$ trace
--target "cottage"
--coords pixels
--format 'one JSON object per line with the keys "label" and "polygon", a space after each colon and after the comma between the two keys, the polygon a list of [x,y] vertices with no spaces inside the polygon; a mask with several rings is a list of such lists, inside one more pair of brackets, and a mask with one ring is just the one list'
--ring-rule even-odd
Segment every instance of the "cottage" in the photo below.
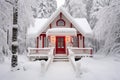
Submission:
{"label": "cottage", "polygon": [[35,26],[28,29],[28,33],[29,35],[33,35],[34,34],[35,39],[36,37],[36,48],[45,48],[54,47],[54,55],[61,54],[67,54],[67,48],[70,47],[80,48],[85,51],[86,47],[85,49],[85,43],[84,42],[86,37],[91,37],[92,35],[92,31],[86,19],[84,18],[74,18],[62,7],[60,8],[55,12],[53,14],[50,18],[46,19],[36,19],[35,24]]}

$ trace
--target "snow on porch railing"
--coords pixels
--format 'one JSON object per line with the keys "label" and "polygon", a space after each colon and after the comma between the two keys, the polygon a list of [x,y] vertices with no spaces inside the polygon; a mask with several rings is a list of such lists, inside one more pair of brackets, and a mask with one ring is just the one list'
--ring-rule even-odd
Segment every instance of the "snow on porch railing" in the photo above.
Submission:
{"label": "snow on porch railing", "polygon": [[74,56],[92,56],[92,53],[93,49],[91,48],[82,48],[81,48],[72,47],[67,49],[70,49],[74,54]]}
{"label": "snow on porch railing", "polygon": [[75,61],[75,57],[73,52],[70,50],[72,49],[68,49],[69,53],[69,60],[71,63],[76,73],[76,77],[80,76],[78,75],[81,74],[81,68],[80,70],[81,64],[80,63]]}
{"label": "snow on porch railing", "polygon": [[53,56],[54,58],[53,54],[54,48],[28,48],[28,55],[29,59],[31,57],[48,57],[48,60],[47,61],[43,60],[41,60],[41,70],[40,68],[41,72],[40,70],[42,76],[43,74],[44,76],[44,74],[47,70],[49,66],[53,60]]}
{"label": "snow on porch railing", "polygon": [[86,57],[90,56],[91,58],[92,54],[92,48],[79,48],[69,47],[68,50],[69,56],[69,60],[71,63],[76,73],[77,78],[79,75],[80,73],[81,75],[81,68],[80,70],[81,64],[79,62],[75,61],[76,56],[81,57],[85,56],[84,57],[88,56]]}
{"label": "snow on porch railing", "polygon": [[69,60],[71,63],[75,71],[76,71],[80,70],[78,69],[78,65],[75,60],[76,57],[82,58],[80,57],[87,57],[85,56],[89,57],[90,56],[91,58],[92,54],[92,48],[78,48],[72,47],[68,47]]}
{"label": "snow on porch railing", "polygon": [[50,48],[28,48],[28,55],[27,55],[30,60],[34,60],[42,58],[48,59],[48,58],[50,55],[50,53],[53,57],[53,52],[54,48],[52,47]]}
{"label": "snow on porch railing", "polygon": [[51,63],[52,61],[53,63],[53,56],[54,58],[53,53],[54,48],[51,48],[50,52],[48,54],[48,60],[47,61],[43,61],[42,59],[41,64],[41,75],[45,75],[44,74],[47,70],[49,66]]}
{"label": "snow on porch railing", "polygon": [[32,56],[37,55],[35,56],[39,55],[37,56],[44,54],[44,55],[48,54],[51,49],[52,48],[28,48],[28,56]]}

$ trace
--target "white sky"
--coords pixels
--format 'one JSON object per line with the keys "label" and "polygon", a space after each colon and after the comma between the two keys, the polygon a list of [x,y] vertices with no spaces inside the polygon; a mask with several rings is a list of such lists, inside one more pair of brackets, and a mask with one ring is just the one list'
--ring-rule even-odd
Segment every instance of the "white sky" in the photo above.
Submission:
{"label": "white sky", "polygon": [[56,0],[57,2],[57,8],[58,8],[62,5],[64,4],[65,0]]}

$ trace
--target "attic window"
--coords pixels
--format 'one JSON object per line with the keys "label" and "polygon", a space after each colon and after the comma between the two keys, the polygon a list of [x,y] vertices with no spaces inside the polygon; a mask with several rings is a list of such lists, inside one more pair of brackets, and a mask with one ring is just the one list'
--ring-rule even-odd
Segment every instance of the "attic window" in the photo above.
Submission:
{"label": "attic window", "polygon": [[65,26],[65,21],[63,19],[59,19],[56,23],[57,26]]}

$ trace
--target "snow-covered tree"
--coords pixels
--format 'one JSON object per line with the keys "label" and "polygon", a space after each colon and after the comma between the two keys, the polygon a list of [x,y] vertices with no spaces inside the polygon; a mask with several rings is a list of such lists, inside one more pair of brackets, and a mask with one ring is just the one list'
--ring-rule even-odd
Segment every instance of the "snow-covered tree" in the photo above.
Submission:
{"label": "snow-covered tree", "polygon": [[89,22],[91,26],[91,28],[95,28],[94,27],[96,24],[97,20],[98,20],[96,16],[98,11],[101,9],[110,5],[112,1],[115,1],[113,0],[93,0],[91,9],[90,18],[90,22]]}
{"label": "snow-covered tree", "polygon": [[12,24],[11,20],[12,22],[12,15],[11,17],[12,13],[12,8],[10,4],[6,3],[6,1],[4,0],[0,0],[0,34],[1,38],[0,39],[0,57],[3,61],[3,57],[2,57],[5,53],[5,55],[9,54],[7,52],[9,48],[9,46],[8,46],[10,42],[10,37],[9,33],[11,32],[10,29],[11,31],[10,27]]}
{"label": "snow-covered tree", "polygon": [[50,17],[53,12],[57,9],[57,4],[56,0],[35,0],[36,2],[36,4],[31,6],[31,7],[33,11],[33,15],[36,19],[36,17],[39,18],[46,18]]}
{"label": "snow-covered tree", "polygon": [[[43,4],[47,5],[46,6],[45,10],[43,8],[42,11],[42,12],[47,11],[47,13],[42,17],[47,17],[51,15],[56,9],[57,8],[56,1],[54,0],[18,0],[18,16],[19,14],[18,19],[18,43],[19,47],[18,48],[18,52],[21,54],[26,50],[29,44],[31,44],[31,41],[30,43],[25,41],[29,41],[31,40],[27,40],[26,33],[27,33],[27,29],[31,24],[32,26],[34,21],[33,14],[33,7],[37,5],[38,7],[38,9],[35,9],[38,11],[41,11],[39,10],[44,7],[44,5],[42,6],[41,7],[39,2],[42,2],[40,3],[44,2]],[[12,31],[13,23],[12,25],[13,21],[12,23],[13,19],[13,13],[12,15],[13,10],[13,7],[12,2],[15,0],[0,0],[0,14],[1,16],[0,21],[1,21],[0,25],[1,35],[5,35],[1,37],[3,38],[0,38],[0,41],[5,43],[0,43],[1,44],[0,49],[1,49],[0,52],[3,53],[8,54],[7,51],[9,48],[11,51],[12,41]],[[39,16],[40,14],[40,12],[39,12]],[[37,15],[38,17],[38,12]]]}
{"label": "snow-covered tree", "polygon": [[[7,52],[11,50],[12,42],[12,35],[13,19],[13,3],[11,3],[15,0],[0,0],[0,23],[1,21],[0,26],[0,36],[1,34],[0,43],[0,53],[3,54],[10,54]],[[19,53],[24,53],[22,52],[26,49],[25,44],[26,46],[25,42],[26,44],[26,35],[27,27],[31,26],[29,25],[33,23],[33,18],[32,14],[31,5],[35,4],[34,3],[34,1],[32,0],[18,0],[18,25],[19,29],[18,30],[18,42],[20,46],[19,47]]]}
{"label": "snow-covered tree", "polygon": [[120,6],[120,1],[118,0],[112,0],[110,1],[108,7],[107,5],[99,10],[100,11],[96,12],[96,18],[98,19],[93,30],[94,30],[95,39],[97,40],[97,46],[99,46],[98,49],[98,53],[102,53],[100,52],[107,54],[111,53],[112,54],[117,54],[119,53],[120,45],[119,47],[120,43],[119,45],[120,41],[119,43],[120,39],[120,22],[119,24],[120,20],[120,8],[119,10]]}
{"label": "snow-covered tree", "polygon": [[93,5],[93,0],[84,0],[84,2],[86,6],[86,17],[88,21],[89,22],[90,22],[91,16],[91,12]]}
{"label": "snow-covered tree", "polygon": [[86,6],[83,2],[83,0],[66,0],[64,6],[66,9],[71,15],[72,16],[76,18],[85,17],[86,17],[86,7],[84,6]]}
{"label": "snow-covered tree", "polygon": [[35,4],[34,0],[19,0],[18,5],[18,16],[19,14],[18,19],[18,26],[19,24],[18,28],[19,26],[18,31],[18,45],[19,43],[18,51],[20,54],[24,54],[23,53],[27,48],[27,34],[26,36],[27,32],[27,28],[31,25],[33,25],[34,20],[32,12],[31,6]]}

